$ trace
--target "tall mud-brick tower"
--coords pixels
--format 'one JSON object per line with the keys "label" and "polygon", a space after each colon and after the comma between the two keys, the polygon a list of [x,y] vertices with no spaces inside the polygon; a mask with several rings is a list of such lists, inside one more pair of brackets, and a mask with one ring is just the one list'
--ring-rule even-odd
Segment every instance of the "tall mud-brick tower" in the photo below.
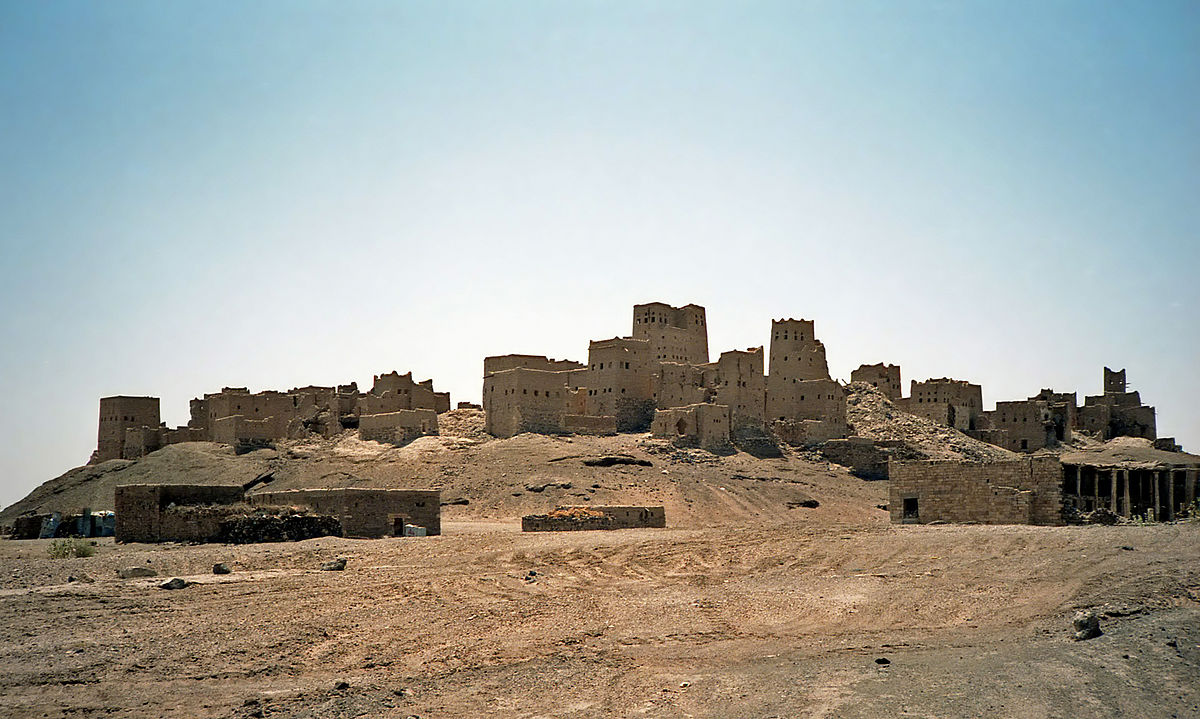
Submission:
{"label": "tall mud-brick tower", "polygon": [[813,321],[805,320],[786,319],[772,321],[769,364],[769,376],[782,379],[799,381],[830,378],[827,365],[825,348],[822,342],[815,338]]}
{"label": "tall mud-brick tower", "polygon": [[158,397],[144,397],[115,396],[101,398],[98,431],[98,445],[93,461],[100,462],[122,458],[125,440],[125,433],[127,428],[156,427],[160,426],[160,402]]}
{"label": "tall mud-brick tower", "polygon": [[633,338],[647,340],[650,344],[650,362],[675,362],[695,364],[707,364],[709,359],[705,307],[689,304],[679,308],[657,302],[633,306]]}

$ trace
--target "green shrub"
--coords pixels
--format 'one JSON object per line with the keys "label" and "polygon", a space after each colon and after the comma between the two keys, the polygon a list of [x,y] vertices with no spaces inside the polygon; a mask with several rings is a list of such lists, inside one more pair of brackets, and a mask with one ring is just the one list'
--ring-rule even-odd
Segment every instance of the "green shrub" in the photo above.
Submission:
{"label": "green shrub", "polygon": [[86,541],[78,539],[63,539],[53,541],[48,550],[49,556],[55,559],[78,558],[92,557],[95,552],[95,547],[90,543]]}

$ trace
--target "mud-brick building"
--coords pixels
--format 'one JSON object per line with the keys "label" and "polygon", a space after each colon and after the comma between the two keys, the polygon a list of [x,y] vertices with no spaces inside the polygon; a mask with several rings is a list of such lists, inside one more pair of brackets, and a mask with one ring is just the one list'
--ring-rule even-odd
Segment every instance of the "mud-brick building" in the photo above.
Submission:
{"label": "mud-brick building", "polygon": [[730,408],[724,405],[699,403],[685,406],[659,410],[655,413],[651,428],[652,436],[664,439],[671,439],[681,444],[688,444],[710,449],[718,449],[728,446],[730,441]]}
{"label": "mud-brick building", "polygon": [[902,409],[908,412],[960,430],[977,430],[983,407],[981,386],[962,380],[947,378],[927,379],[923,382],[911,381],[910,396],[899,403]]}
{"label": "mud-brick building", "polygon": [[135,430],[145,427],[156,428],[160,427],[160,401],[158,397],[140,396],[111,396],[100,399],[97,448],[92,457],[92,463],[124,458],[126,454],[125,447],[127,430]]}
{"label": "mud-brick building", "polygon": [[1154,407],[1143,405],[1138,392],[1128,390],[1125,369],[1116,371],[1104,366],[1103,375],[1103,395],[1085,397],[1084,406],[1078,409],[1078,428],[1106,439],[1123,436],[1156,439],[1156,412]]}
{"label": "mud-brick building", "polygon": [[633,306],[632,338],[647,341],[649,349],[648,359],[657,362],[679,362],[693,364],[708,364],[709,358],[705,307],[691,304],[676,308],[662,302],[654,302]]}

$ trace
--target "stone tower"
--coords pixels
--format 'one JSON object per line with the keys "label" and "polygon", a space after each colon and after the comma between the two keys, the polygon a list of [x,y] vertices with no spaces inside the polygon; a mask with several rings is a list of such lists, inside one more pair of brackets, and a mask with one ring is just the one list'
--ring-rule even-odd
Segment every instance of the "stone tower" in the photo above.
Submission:
{"label": "stone tower", "polygon": [[705,308],[692,304],[677,308],[658,302],[634,306],[632,338],[650,341],[650,360],[656,362],[662,361],[696,364],[707,364],[709,359]]}

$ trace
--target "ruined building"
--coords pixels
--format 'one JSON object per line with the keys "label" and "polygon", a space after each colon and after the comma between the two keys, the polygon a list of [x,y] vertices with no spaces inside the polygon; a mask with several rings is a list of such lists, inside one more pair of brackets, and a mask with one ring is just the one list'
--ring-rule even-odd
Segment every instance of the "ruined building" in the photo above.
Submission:
{"label": "ruined building", "polygon": [[404,375],[394,372],[376,376],[371,391],[360,394],[356,383],[336,386],[307,386],[283,392],[270,390],[252,394],[246,387],[229,387],[190,401],[190,420],[186,426],[171,429],[161,423],[158,397],[111,397],[101,399],[98,444],[91,463],[121,458],[133,460],[170,444],[193,441],[209,441],[233,445],[246,450],[277,440],[315,435],[331,437],[347,429],[357,429],[364,439],[398,443],[426,434],[437,434],[437,413],[449,410],[450,394],[433,390],[432,379],[415,383],[410,372]]}
{"label": "ruined building", "polygon": [[1103,395],[1085,397],[1084,405],[1078,412],[1078,428],[1106,439],[1123,436],[1138,437],[1152,439],[1156,437],[1156,415],[1154,407],[1142,406],[1138,391],[1128,391],[1125,368],[1115,372],[1106,366],[1103,371]]}
{"label": "ruined building", "polygon": [[947,378],[939,378],[918,382],[914,380],[911,383],[910,396],[899,403],[905,411],[962,430],[976,430],[983,409],[982,386],[965,381]]}
{"label": "ruined building", "polygon": [[872,365],[862,365],[851,373],[851,382],[865,382],[877,388],[889,399],[894,401],[902,399],[903,390],[901,379],[900,366],[880,363]]}
{"label": "ruined building", "polygon": [[587,365],[532,355],[509,355],[484,358],[484,403],[487,432],[504,438],[520,432],[605,432],[651,430],[655,435],[712,447],[729,443],[732,434],[742,428],[782,423],[798,441],[845,435],[845,395],[840,385],[829,377],[824,347],[814,334],[811,320],[782,320],[772,323],[771,376],[766,375],[763,347],[723,352],[715,362],[709,362],[705,308],[694,305],[674,308],[661,302],[634,306],[632,336],[590,342]]}

